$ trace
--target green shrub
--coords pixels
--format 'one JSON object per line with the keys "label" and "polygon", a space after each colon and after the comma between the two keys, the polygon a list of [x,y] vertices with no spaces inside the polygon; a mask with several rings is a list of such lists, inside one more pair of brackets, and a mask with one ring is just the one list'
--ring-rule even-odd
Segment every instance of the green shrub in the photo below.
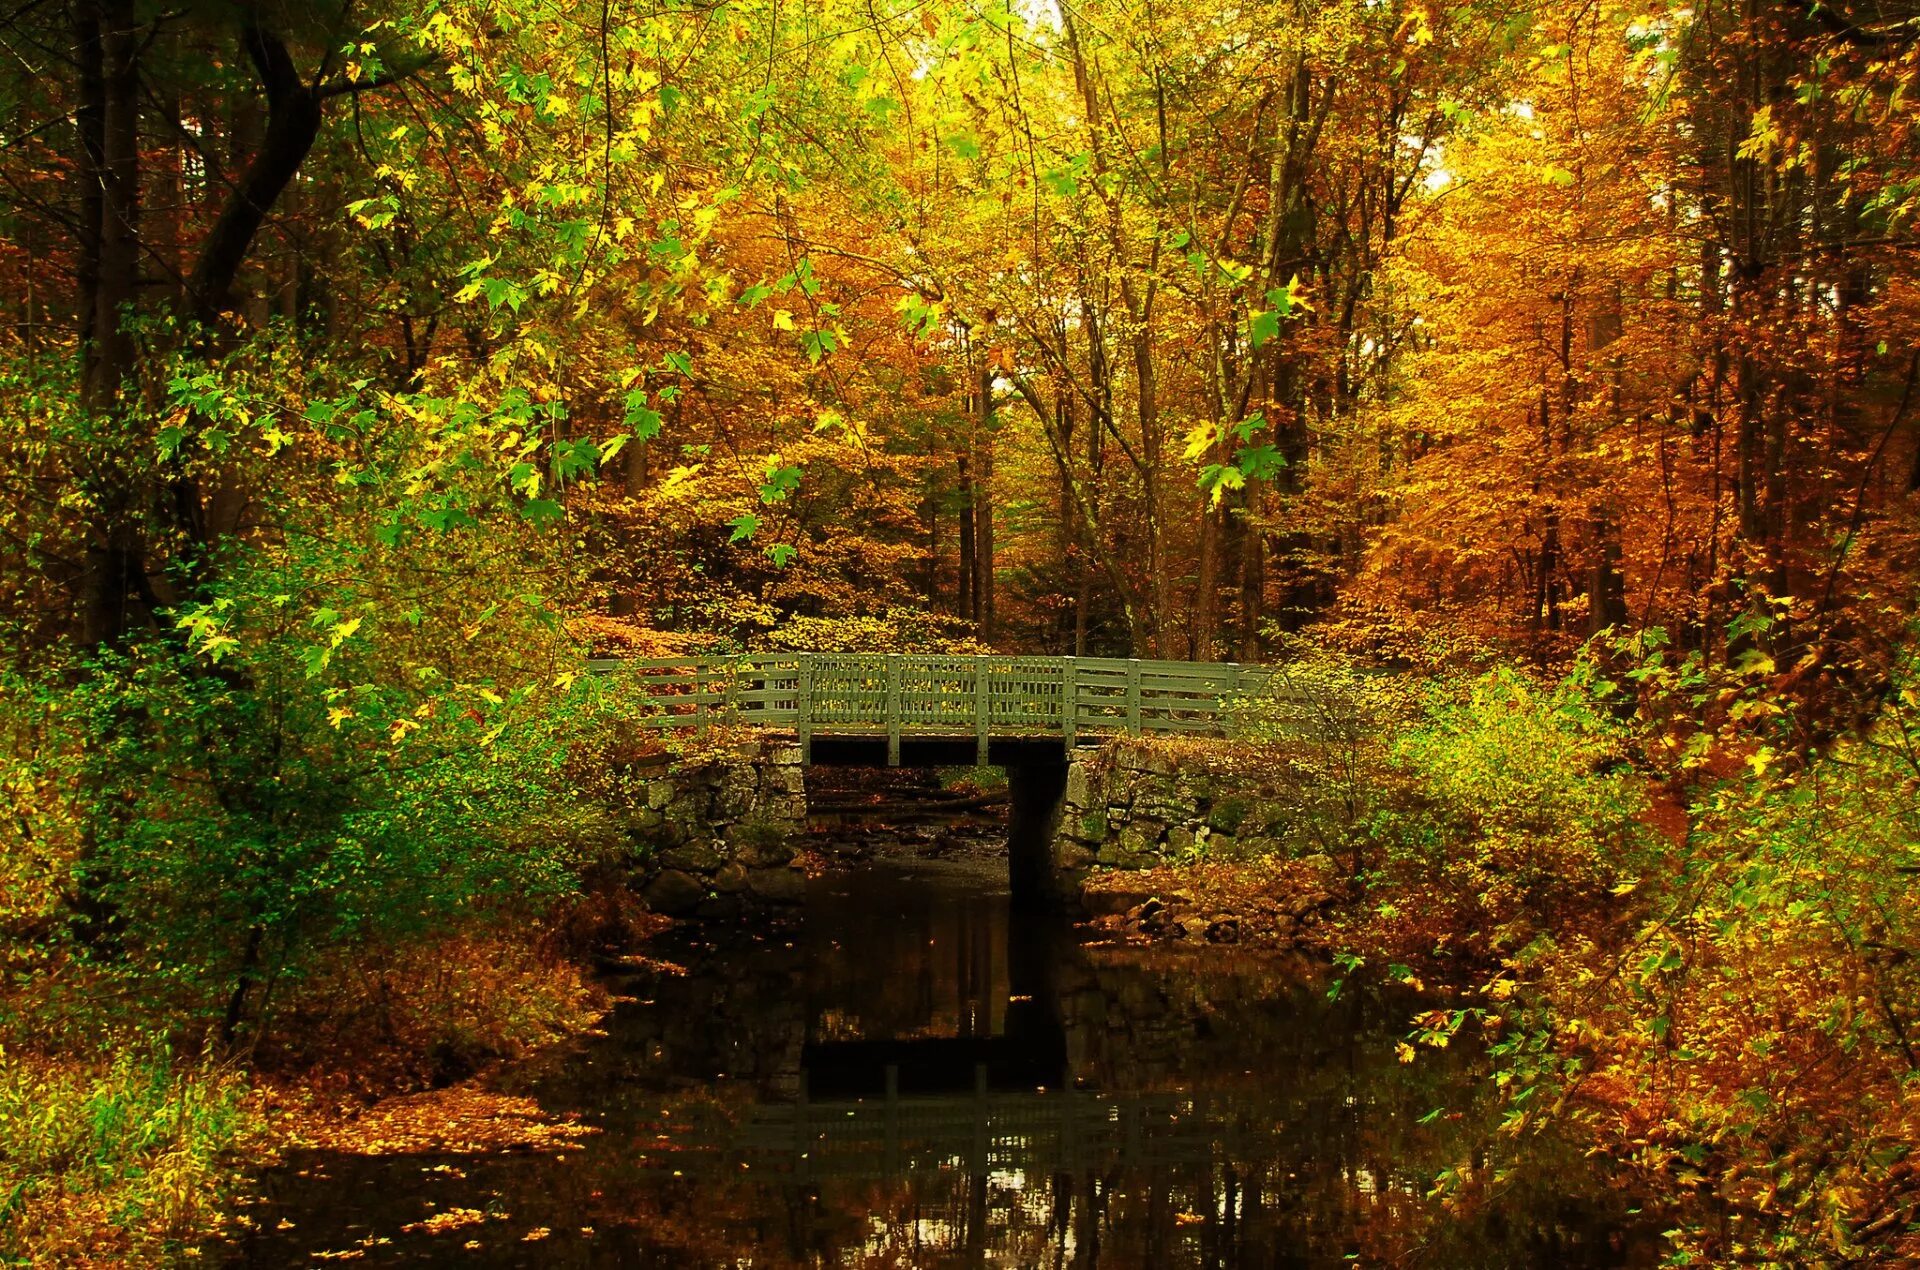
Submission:
{"label": "green shrub", "polygon": [[[62,894],[78,921],[75,952],[116,974],[170,994],[176,1021],[213,1020],[227,1043],[261,1014],[278,984],[304,973],[331,947],[406,941],[502,907],[533,906],[576,890],[584,839],[607,838],[572,787],[567,760],[577,741],[593,736],[601,686],[580,674],[577,656],[539,605],[516,605],[463,632],[451,618],[467,604],[442,593],[438,621],[390,603],[420,581],[381,551],[354,555],[361,576],[343,582],[339,545],[294,539],[272,552],[234,550],[224,561],[214,598],[179,612],[177,627],[96,657],[77,681],[14,682],[0,703],[10,731],[34,742],[6,757],[11,785],[34,784],[78,828],[44,889]],[[326,594],[318,612],[292,612],[288,596]]]}
{"label": "green shrub", "polygon": [[1627,766],[1627,730],[1595,700],[1580,677],[1549,686],[1502,668],[1462,685],[1441,684],[1431,692],[1423,720],[1400,736],[1392,759],[1414,800],[1414,810],[1389,813],[1391,850],[1442,882],[1451,899],[1475,909],[1475,928],[1495,946],[1553,924],[1571,905],[1587,902],[1638,876],[1647,863],[1648,832],[1638,820],[1646,807],[1645,778]]}
{"label": "green shrub", "polygon": [[161,1048],[137,1057],[128,1053],[103,1066],[29,1058],[0,1050],[0,1257],[10,1264],[44,1266],[115,1260],[151,1261],[206,1232],[214,1224],[227,1172],[224,1160],[253,1130],[242,1081],[232,1072],[212,1065],[180,1066]]}

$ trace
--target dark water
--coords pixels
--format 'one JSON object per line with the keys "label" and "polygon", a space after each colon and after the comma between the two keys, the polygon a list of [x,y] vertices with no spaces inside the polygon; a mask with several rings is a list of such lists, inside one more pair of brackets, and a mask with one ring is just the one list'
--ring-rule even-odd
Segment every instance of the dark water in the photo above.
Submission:
{"label": "dark water", "polygon": [[[1157,953],[1087,946],[1061,921],[1009,910],[1003,865],[876,864],[814,882],[794,927],[770,938],[667,943],[648,950],[686,965],[686,976],[633,975],[603,1037],[501,1082],[602,1129],[576,1151],[371,1158],[304,1153],[262,1180],[257,1232],[234,1250],[237,1266],[332,1264],[485,1266],[1252,1267],[1417,1264],[1437,1267],[1651,1265],[1656,1247],[1626,1199],[1610,1194],[1572,1150],[1537,1142],[1488,1201],[1453,1214],[1425,1196],[1437,1171],[1471,1155],[1487,1117],[1469,1054],[1452,1050],[1403,1065],[1393,1053],[1416,1000],[1351,987],[1329,1001],[1324,973],[1310,964],[1221,950]],[[483,1211],[489,1219],[438,1234],[402,1228],[454,1207]]]}

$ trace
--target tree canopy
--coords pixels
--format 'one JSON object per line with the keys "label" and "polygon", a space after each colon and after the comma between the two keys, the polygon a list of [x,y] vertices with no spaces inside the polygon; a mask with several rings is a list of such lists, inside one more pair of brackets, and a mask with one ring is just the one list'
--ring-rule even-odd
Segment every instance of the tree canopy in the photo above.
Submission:
{"label": "tree canopy", "polygon": [[[1823,890],[1859,983],[1904,965],[1905,823],[1869,805],[1911,785],[1914,623],[1920,562],[1919,12],[1909,0],[1708,0],[1663,4],[1394,0],[326,0],[25,0],[0,13],[0,715],[11,823],[0,834],[0,929],[23,976],[56,965],[133,979],[232,1053],[257,1036],[277,984],[326,973],[328,953],[571,891],[592,867],[613,738],[587,655],[782,650],[1036,653],[1278,663],[1308,647],[1419,674],[1498,668],[1398,752],[1480,852],[1458,886],[1523,912],[1559,880],[1609,878],[1662,781],[1725,853],[1704,871],[1776,917],[1806,899],[1733,867],[1756,837],[1816,873],[1823,813],[1846,809],[1860,888]],[[1880,980],[1884,1050],[1911,1059],[1904,979]],[[1538,851],[1542,805],[1582,822],[1566,858]],[[1763,793],[1707,797],[1694,782],[1752,779]],[[1555,691],[1523,684],[1516,668],[1575,677]],[[1515,785],[1516,752],[1555,751]]]}

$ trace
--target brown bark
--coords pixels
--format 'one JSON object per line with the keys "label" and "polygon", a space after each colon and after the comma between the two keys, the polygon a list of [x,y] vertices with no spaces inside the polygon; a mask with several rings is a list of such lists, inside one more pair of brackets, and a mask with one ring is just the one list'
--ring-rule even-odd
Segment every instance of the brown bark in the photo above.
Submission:
{"label": "brown bark", "polygon": [[957,456],[958,513],[957,518],[958,582],[957,612],[969,620],[978,620],[975,586],[978,574],[974,483],[969,456],[964,452]]}
{"label": "brown bark", "polygon": [[1596,635],[1611,627],[1624,626],[1628,618],[1624,580],[1619,568],[1622,552],[1618,525],[1599,507],[1593,509],[1591,528],[1594,544],[1594,558],[1589,570],[1589,635]]}
{"label": "brown bark", "polygon": [[995,580],[994,507],[992,485],[994,468],[993,395],[994,374],[990,366],[982,365],[977,385],[977,415],[976,436],[977,473],[973,489],[974,549],[975,575],[973,589],[976,622],[982,639],[991,642],[995,633]]}
{"label": "brown bark", "polygon": [[[139,296],[139,33],[131,0],[89,0],[75,6],[82,93],[80,121],[83,221],[81,241],[82,408],[99,420],[117,418],[123,393],[134,372],[135,348],[127,323]],[[130,599],[146,591],[136,484],[120,466],[111,444],[86,476],[95,511],[79,601],[81,639],[90,646],[117,641],[130,625]]]}
{"label": "brown bark", "polygon": [[249,25],[241,40],[264,88],[269,108],[264,139],[202,246],[188,284],[197,319],[211,325],[233,306],[233,284],[265,219],[294,178],[316,140],[322,119],[322,93],[303,81],[284,42],[274,33]]}

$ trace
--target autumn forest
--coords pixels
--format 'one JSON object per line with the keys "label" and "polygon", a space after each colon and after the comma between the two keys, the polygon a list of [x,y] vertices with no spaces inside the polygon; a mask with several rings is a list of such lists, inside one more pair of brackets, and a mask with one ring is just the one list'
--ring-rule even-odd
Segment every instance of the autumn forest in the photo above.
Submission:
{"label": "autumn forest", "polygon": [[[564,1146],[572,1120],[506,1100],[517,1074],[621,1030],[624,975],[694,928],[765,929],[842,883],[822,805],[1027,807],[1000,767],[930,769],[918,791],[767,768],[779,745],[707,677],[651,696],[630,667],[793,665],[859,654],[1134,666],[1131,726],[1079,739],[1069,786],[1047,859],[1076,879],[1068,916],[1123,956],[1218,966],[1287,955],[1311,1000],[1382,1002],[1380,1105],[1427,1100],[1369,1131],[1408,1179],[1391,1205],[1355,1182],[1313,1191],[1344,1233],[1329,1265],[1548,1265],[1543,1247],[1471,1242],[1528,1204],[1541,1145],[1592,1164],[1616,1264],[1895,1265],[1920,1245],[1920,401],[1920,11],[1902,0],[1449,0],[315,0],[11,0],[0,18],[0,1264],[302,1264],[249,1243],[250,1205],[300,1160]],[[644,1187],[621,1217],[580,1218],[576,1264],[627,1264],[591,1241],[624,1222],[686,1265],[934,1265],[890,1242],[730,1245]],[[1252,1243],[1131,1245],[1126,1203],[1095,1188],[1067,1265],[1263,1264]],[[1221,664],[1233,698],[1141,737],[1137,668]],[[453,1261],[484,1204],[394,1234]],[[467,1145],[372,1128],[420,1097]],[[777,834],[761,801],[792,793],[814,808]],[[707,779],[723,792],[683,826],[674,799]],[[1246,1206],[1187,1196],[1196,1228]]]}

